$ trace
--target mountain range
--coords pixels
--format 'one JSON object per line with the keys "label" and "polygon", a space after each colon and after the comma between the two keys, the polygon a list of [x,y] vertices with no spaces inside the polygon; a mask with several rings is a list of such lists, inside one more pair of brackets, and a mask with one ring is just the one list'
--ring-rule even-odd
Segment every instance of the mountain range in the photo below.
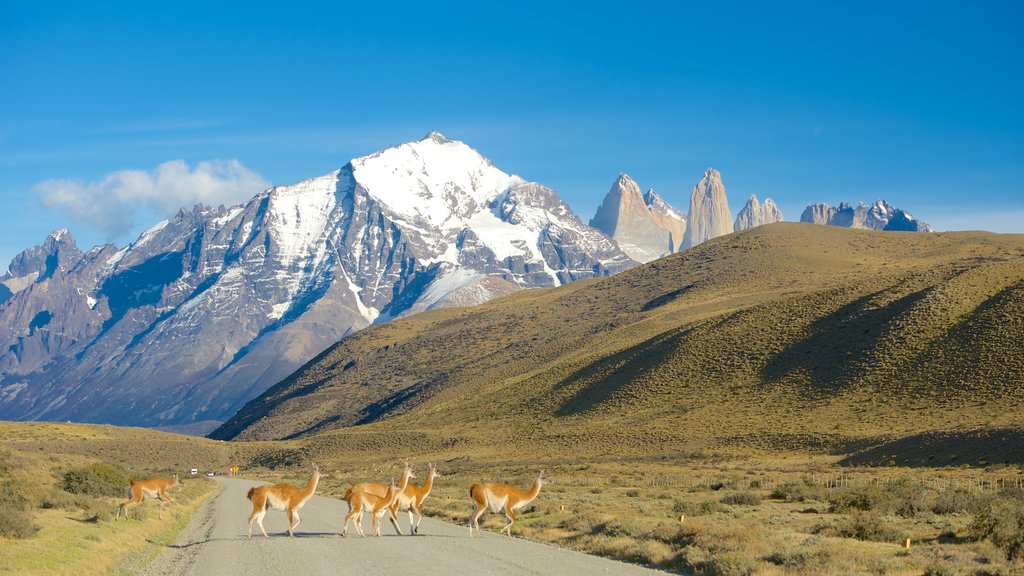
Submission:
{"label": "mountain range", "polygon": [[193,425],[197,431],[230,417],[243,404],[346,335],[374,323],[445,305],[470,305],[526,288],[558,286],[577,279],[606,276],[636,265],[610,238],[582,223],[553,190],[501,171],[472,148],[434,132],[419,141],[399,145],[353,161],[325,176],[267,190],[240,206],[215,208],[197,206],[153,227],[124,249],[104,245],[82,253],[67,230],[52,234],[42,245],[19,254],[0,281],[9,293],[0,304],[0,418],[89,421],[148,426]]}
{"label": "mountain range", "polygon": [[[13,259],[0,285],[0,419],[67,420],[161,427],[203,433],[219,425],[251,400],[343,338],[371,325],[442,307],[475,305],[528,288],[557,287],[576,280],[606,277],[734,231],[782,220],[781,213],[770,199],[761,205],[753,195],[733,223],[720,173],[710,167],[693,189],[686,217],[652,190],[645,193],[626,173],[618,177],[588,226],[551,189],[504,172],[469,146],[432,131],[422,140],[401,144],[352,161],[323,176],[267,190],[234,207],[195,206],[153,226],[128,246],[101,245],[82,252],[68,230],[59,230]],[[906,213],[883,203],[861,215],[856,209],[823,209],[824,223],[836,225],[852,210],[851,225],[873,227],[884,218],[887,230],[910,220]]]}

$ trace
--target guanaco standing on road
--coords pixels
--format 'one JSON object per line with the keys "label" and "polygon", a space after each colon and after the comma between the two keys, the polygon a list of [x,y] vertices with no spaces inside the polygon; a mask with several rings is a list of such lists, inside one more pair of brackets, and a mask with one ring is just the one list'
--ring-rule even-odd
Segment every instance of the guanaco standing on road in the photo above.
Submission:
{"label": "guanaco standing on road", "polygon": [[137,481],[132,479],[128,480],[130,485],[126,500],[120,504],[115,520],[119,520],[122,511],[127,519],[127,508],[132,505],[139,504],[148,499],[157,499],[161,501],[160,513],[162,514],[163,507],[166,503],[174,501],[167,492],[168,489],[178,486],[180,483],[178,475],[174,474],[171,481],[155,477]]}
{"label": "guanaco standing on road", "polygon": [[255,520],[264,536],[269,537],[263,525],[263,518],[268,509],[286,510],[288,514],[289,526],[288,532],[290,537],[294,537],[294,530],[301,522],[298,512],[313,495],[315,491],[321,475],[317,465],[313,463],[313,471],[305,487],[300,488],[284,483],[254,487],[248,491],[247,498],[252,502],[253,508],[248,520],[248,537],[251,538],[253,520]]}
{"label": "guanaco standing on road", "polygon": [[493,513],[505,512],[506,520],[506,526],[500,531],[511,537],[511,528],[516,519],[515,511],[526,506],[536,499],[540,492],[542,486],[551,482],[542,470],[530,490],[525,492],[511,485],[502,483],[487,483],[473,484],[470,488],[470,495],[474,502],[474,509],[469,520],[470,535],[473,536],[474,527],[479,535],[479,518],[488,510]]}
{"label": "guanaco standing on road", "polygon": [[355,518],[354,523],[360,536],[365,536],[361,527],[362,515],[363,511],[371,513],[373,531],[376,536],[380,536],[379,520],[382,520],[385,512],[389,513],[397,532],[401,535],[402,531],[398,525],[392,505],[399,494],[407,488],[409,479],[415,477],[409,464],[405,464],[404,470],[396,491],[392,491],[390,486],[377,483],[364,483],[353,486],[345,494],[344,499],[349,506],[349,512],[344,519],[344,525],[341,535],[346,536],[350,519]]}
{"label": "guanaco standing on road", "polygon": [[[418,534],[418,528],[423,516],[421,507],[423,502],[430,494],[435,477],[441,476],[433,463],[428,463],[429,472],[421,488],[411,484],[406,487],[398,496],[390,508],[391,520],[399,534],[402,534],[397,523],[396,514],[397,510],[404,510],[408,512],[411,534]],[[414,523],[414,510],[418,517]]]}

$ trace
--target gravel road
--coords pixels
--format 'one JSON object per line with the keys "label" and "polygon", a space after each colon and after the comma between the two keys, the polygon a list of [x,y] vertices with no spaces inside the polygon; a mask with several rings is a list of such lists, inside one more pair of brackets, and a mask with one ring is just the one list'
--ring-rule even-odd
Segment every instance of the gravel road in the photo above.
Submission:
{"label": "gravel road", "polygon": [[[389,522],[382,530],[383,536],[361,538],[350,528],[348,537],[342,538],[339,533],[347,505],[338,499],[314,496],[300,512],[302,520],[294,538],[287,537],[287,520],[285,512],[270,510],[263,521],[271,538],[264,538],[255,525],[252,540],[246,538],[246,520],[252,508],[245,493],[258,483],[240,479],[216,478],[223,488],[197,511],[189,525],[180,535],[143,573],[149,575],[243,575],[266,574],[395,575],[591,575],[595,574],[636,575],[653,575],[665,573],[558,548],[554,546],[486,533],[480,538],[469,538],[467,527],[426,518],[422,522],[419,536],[397,536]],[[366,516],[363,529],[369,531],[370,518]],[[402,513],[403,532],[407,520]]]}

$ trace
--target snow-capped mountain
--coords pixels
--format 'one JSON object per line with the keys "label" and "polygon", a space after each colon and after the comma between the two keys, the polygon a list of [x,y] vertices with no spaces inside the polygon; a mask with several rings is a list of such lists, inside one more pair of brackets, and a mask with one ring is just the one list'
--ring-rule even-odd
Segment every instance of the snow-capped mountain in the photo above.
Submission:
{"label": "snow-capped mountain", "polygon": [[679,250],[686,227],[685,217],[668,204],[652,190],[642,194],[638,185],[625,173],[619,175],[591,220],[590,225],[611,236],[630,257],[641,262],[648,262]]}
{"label": "snow-capped mountain", "polygon": [[505,173],[467,145],[433,132],[422,140],[399,145],[353,161],[324,176],[266,190],[242,205],[226,208],[195,207],[149,229],[128,247],[103,246],[81,253],[65,230],[15,258],[0,285],[0,419],[72,420],[149,426],[194,425],[196,430],[208,429],[345,335],[371,324],[439,306],[476,304],[524,288],[559,285],[580,278],[609,275],[637,264],[605,235],[581,222],[553,190]]}
{"label": "snow-capped mountain", "polygon": [[916,219],[904,210],[895,207],[891,204],[881,199],[870,205],[860,203],[855,207],[846,202],[840,203],[838,207],[832,207],[825,203],[817,203],[806,206],[801,218],[801,222],[856,228],[891,231],[910,231],[931,232],[932,228],[928,224]]}

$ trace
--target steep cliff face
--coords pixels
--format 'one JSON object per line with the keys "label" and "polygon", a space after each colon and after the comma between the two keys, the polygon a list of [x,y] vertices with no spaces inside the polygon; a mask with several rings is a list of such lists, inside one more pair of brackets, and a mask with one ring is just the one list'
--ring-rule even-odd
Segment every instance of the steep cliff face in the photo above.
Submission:
{"label": "steep cliff face", "polygon": [[604,234],[583,224],[554,191],[503,172],[470,147],[433,132],[420,141],[402,144],[353,161],[327,175],[264,191],[242,205],[226,208],[195,207],[151,228],[126,248],[99,247],[82,254],[66,232],[54,233],[43,245],[20,254],[0,281],[7,295],[0,304],[0,419],[73,420],[149,426],[216,423],[347,334],[372,324],[439,306],[476,304],[517,290],[612,274],[636,264]]}
{"label": "steep cliff face", "polygon": [[824,225],[830,224],[837,210],[825,203],[815,203],[807,206],[801,216],[800,222]]}
{"label": "steep cliff face", "polygon": [[645,193],[644,198],[655,224],[670,232],[670,252],[677,252],[681,250],[685,235],[687,224],[686,217],[660,197],[652,188]]}
{"label": "steep cliff face", "polygon": [[686,219],[652,190],[643,195],[638,185],[627,174],[620,174],[590,222],[590,226],[595,227],[614,239],[623,251],[636,261],[648,262],[678,250],[686,227]]}
{"label": "steep cliff face", "polygon": [[683,248],[689,248],[700,244],[712,238],[724,235],[732,232],[733,220],[728,205],[725,188],[719,172],[712,168],[708,168],[700,181],[694,188],[691,194],[689,211],[687,217],[687,228]]}
{"label": "steep cliff face", "polygon": [[758,200],[756,195],[751,195],[741,211],[740,211],[734,224],[734,232],[754,227],[784,221],[783,214],[772,199],[768,198],[763,205]]}

